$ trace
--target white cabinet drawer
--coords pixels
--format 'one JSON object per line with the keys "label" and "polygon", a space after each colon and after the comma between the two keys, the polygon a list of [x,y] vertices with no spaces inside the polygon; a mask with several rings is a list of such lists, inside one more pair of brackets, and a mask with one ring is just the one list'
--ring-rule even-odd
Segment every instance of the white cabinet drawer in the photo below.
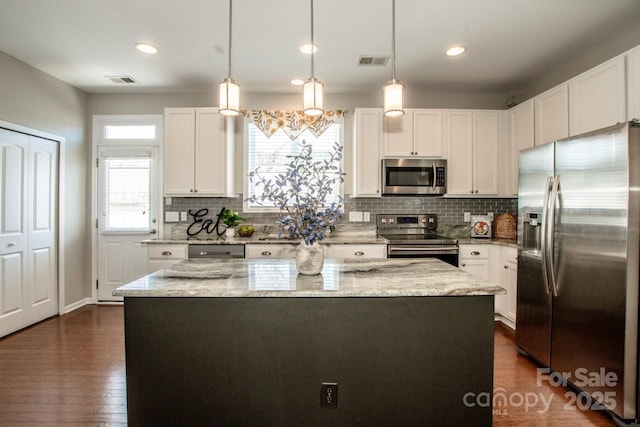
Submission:
{"label": "white cabinet drawer", "polygon": [[488,259],[489,255],[490,245],[459,245],[459,259]]}
{"label": "white cabinet drawer", "polygon": [[283,258],[294,258],[297,245],[293,244],[247,244],[245,247],[245,258],[272,258],[276,259]]}
{"label": "white cabinet drawer", "polygon": [[187,245],[152,245],[154,244],[148,246],[148,259],[183,259],[187,258]]}
{"label": "white cabinet drawer", "polygon": [[386,248],[386,244],[366,244],[364,245],[336,244],[334,245],[328,245],[325,254],[327,258],[359,259],[360,258],[364,259],[375,258],[387,258]]}

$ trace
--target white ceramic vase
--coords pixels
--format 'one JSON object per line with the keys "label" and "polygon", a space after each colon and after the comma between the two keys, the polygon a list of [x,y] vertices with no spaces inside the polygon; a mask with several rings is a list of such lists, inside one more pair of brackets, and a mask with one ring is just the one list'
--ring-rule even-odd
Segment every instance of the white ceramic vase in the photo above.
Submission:
{"label": "white ceramic vase", "polygon": [[296,266],[299,273],[305,275],[315,275],[320,274],[323,268],[324,260],[324,254],[322,246],[317,241],[312,244],[308,245],[302,240],[298,246],[296,252]]}
{"label": "white ceramic vase", "polygon": [[235,237],[235,228],[230,227],[226,229],[225,233],[227,237],[231,238]]}

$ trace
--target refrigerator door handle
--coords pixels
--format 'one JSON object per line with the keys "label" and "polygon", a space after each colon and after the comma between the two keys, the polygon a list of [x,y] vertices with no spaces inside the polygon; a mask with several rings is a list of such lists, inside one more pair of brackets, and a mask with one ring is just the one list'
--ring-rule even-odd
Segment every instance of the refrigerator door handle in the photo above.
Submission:
{"label": "refrigerator door handle", "polygon": [[545,290],[547,294],[551,294],[547,262],[547,226],[549,201],[552,182],[552,177],[548,176],[546,181],[542,211],[541,236],[541,257],[542,271],[544,280]]}
{"label": "refrigerator door handle", "polygon": [[554,256],[553,249],[554,251],[555,228],[555,208],[558,197],[560,181],[560,176],[556,176],[554,179],[554,184],[550,200],[549,213],[549,223],[547,227],[547,253],[546,253],[551,287],[553,295],[557,297],[559,289],[557,285],[554,267]]}

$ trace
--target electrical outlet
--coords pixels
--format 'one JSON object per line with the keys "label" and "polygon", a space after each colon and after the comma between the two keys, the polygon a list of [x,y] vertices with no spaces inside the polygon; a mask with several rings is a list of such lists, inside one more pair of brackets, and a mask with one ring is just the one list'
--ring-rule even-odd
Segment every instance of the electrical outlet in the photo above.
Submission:
{"label": "electrical outlet", "polygon": [[464,212],[464,222],[470,222],[471,220],[470,216],[471,216],[470,212]]}
{"label": "electrical outlet", "polygon": [[488,212],[487,215],[492,221],[494,218],[494,212]]}
{"label": "electrical outlet", "polygon": [[337,408],[338,404],[338,383],[321,383],[321,408]]}
{"label": "electrical outlet", "polygon": [[370,216],[370,212],[363,212],[363,221],[366,222],[370,222],[371,218]]}
{"label": "electrical outlet", "polygon": [[180,212],[180,221],[187,221],[187,212]]}
{"label": "electrical outlet", "polygon": [[172,197],[165,197],[165,204],[168,205],[172,205]]}
{"label": "electrical outlet", "polygon": [[353,211],[349,212],[349,221],[352,222],[362,222],[363,220],[363,212],[357,211]]}
{"label": "electrical outlet", "polygon": [[179,220],[179,212],[165,212],[165,222],[178,222]]}

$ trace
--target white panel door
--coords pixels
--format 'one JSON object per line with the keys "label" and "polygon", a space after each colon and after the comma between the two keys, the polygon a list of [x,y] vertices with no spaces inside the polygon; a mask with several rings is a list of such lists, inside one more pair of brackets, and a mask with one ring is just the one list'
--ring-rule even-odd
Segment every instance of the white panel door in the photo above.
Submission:
{"label": "white panel door", "polygon": [[475,190],[474,193],[485,195],[498,195],[498,116],[497,112],[473,112],[474,122],[474,151],[473,155],[474,161],[473,165]]}
{"label": "white panel door", "polygon": [[28,152],[29,136],[22,134],[0,129],[0,260],[0,337],[10,333],[28,325],[28,298],[29,294],[27,274],[27,248],[28,244],[27,231],[27,182]]}
{"label": "white panel door", "polygon": [[220,115],[217,108],[198,108],[195,113],[195,190],[199,196],[215,196],[220,197],[227,196],[227,161],[225,123],[225,116]]}
{"label": "white panel door", "polygon": [[158,184],[157,158],[157,148],[149,146],[133,147],[99,147],[98,186],[98,301],[122,301],[121,297],[112,297],[112,292],[117,288],[147,274],[147,249],[139,241],[152,237],[157,231],[158,198],[156,189]]}
{"label": "white panel door", "polygon": [[472,173],[473,161],[473,116],[471,112],[450,112],[446,113],[446,129],[449,148],[447,179],[447,193],[453,195],[464,195],[473,194],[473,177]]}
{"label": "white panel door", "polygon": [[570,123],[569,129],[571,136],[580,134],[626,121],[626,106],[625,61],[624,56],[618,56],[574,78],[569,81],[569,101]]}
{"label": "white panel door", "polygon": [[354,115],[354,145],[353,192],[353,197],[381,197],[381,157],[382,113],[381,109],[370,108],[372,109],[356,109]]}
{"label": "white panel door", "polygon": [[58,310],[58,295],[57,234],[58,170],[58,144],[41,138],[30,137],[29,168],[28,228],[29,232],[28,251],[29,280],[30,286],[29,303],[32,323],[39,321],[56,314]]}
{"label": "white panel door", "polygon": [[539,95],[534,98],[535,108],[535,146],[546,144],[569,136],[569,114],[568,83],[563,83]]}

